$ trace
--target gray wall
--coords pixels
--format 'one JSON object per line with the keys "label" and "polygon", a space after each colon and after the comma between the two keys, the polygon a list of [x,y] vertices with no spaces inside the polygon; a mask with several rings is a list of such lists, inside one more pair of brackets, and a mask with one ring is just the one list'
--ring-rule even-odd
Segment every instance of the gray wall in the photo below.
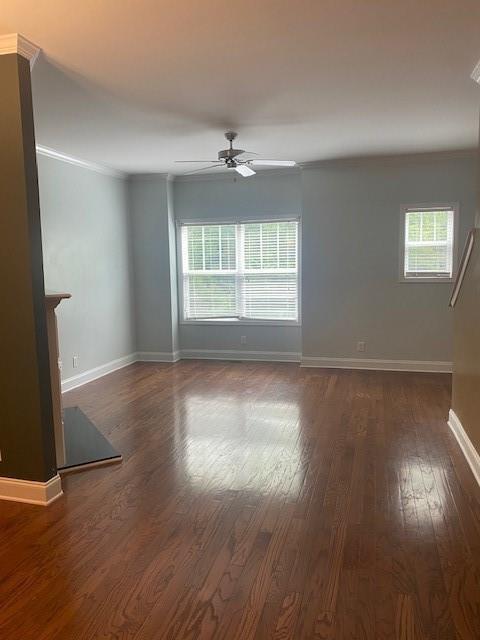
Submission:
{"label": "gray wall", "polygon": [[[399,214],[401,204],[447,201],[460,203],[460,250],[475,216],[474,154],[431,155],[324,163],[295,172],[264,172],[249,180],[224,175],[169,181],[162,175],[136,176],[126,182],[40,156],[39,164],[46,288],[70,291],[74,297],[59,308],[59,329],[65,378],[135,351],[168,354],[180,349],[302,352],[305,357],[362,358],[432,361],[451,361],[452,321],[448,305],[451,284],[400,283],[398,278]],[[302,327],[199,325],[178,325],[177,286],[175,256],[175,220],[218,219],[239,216],[248,218],[302,214]],[[356,342],[366,341],[366,353],[357,353]],[[79,369],[72,370],[72,354],[79,354]],[[247,336],[246,345],[241,345],[241,336]]]}
{"label": "gray wall", "polygon": [[175,253],[171,251],[175,247],[173,213],[171,207],[172,198],[171,185],[164,175],[133,176],[129,181],[129,197],[131,217],[137,340],[137,351],[151,353],[171,353],[178,348]]}
{"label": "gray wall", "polygon": [[[61,303],[57,310],[59,331],[60,353],[63,364],[62,378],[65,379],[135,352],[135,342],[130,251],[130,226],[126,184],[123,180],[38,154],[40,202],[45,280],[45,290],[71,292],[72,298]],[[73,369],[73,355],[78,355],[78,368]]]}
{"label": "gray wall", "polygon": [[[301,183],[299,171],[286,171],[282,172],[260,172],[253,178],[246,179],[239,177],[234,181],[232,174],[175,180],[174,185],[174,210],[177,221],[198,219],[223,220],[230,217],[241,216],[250,218],[301,214]],[[301,328],[284,326],[248,326],[202,325],[180,324],[180,345],[182,349],[197,350],[235,350],[254,351],[301,352]],[[241,336],[246,336],[246,345],[240,344]]]}
{"label": "gray wall", "polygon": [[[452,361],[452,314],[448,307],[451,284],[400,283],[398,279],[399,225],[400,204],[438,202],[458,202],[460,206],[460,253],[468,230],[473,224],[475,208],[475,163],[472,153],[455,156],[431,155],[327,163],[303,171],[303,356],[346,357],[433,361]],[[360,340],[367,341],[365,354],[356,352],[356,343]]]}

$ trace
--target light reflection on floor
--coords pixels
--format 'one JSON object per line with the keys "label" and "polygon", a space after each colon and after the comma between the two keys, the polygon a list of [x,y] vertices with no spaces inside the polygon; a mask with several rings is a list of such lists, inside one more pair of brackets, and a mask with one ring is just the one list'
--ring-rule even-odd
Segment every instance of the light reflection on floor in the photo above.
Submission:
{"label": "light reflection on floor", "polygon": [[424,464],[421,459],[415,456],[409,456],[404,459],[400,465],[397,474],[398,497],[397,506],[397,512],[402,527],[420,533],[425,529],[430,531],[433,525],[442,523],[445,517],[445,511],[448,499],[446,490],[443,465],[430,460],[428,465]]}
{"label": "light reflection on floor", "polygon": [[252,401],[246,398],[224,396],[207,401],[202,396],[188,396],[184,399],[183,415],[185,470],[190,483],[196,487],[213,491],[244,490],[256,493],[276,493],[284,495],[297,495],[301,484],[302,474],[298,473],[302,460],[299,439],[299,406],[293,401]]}

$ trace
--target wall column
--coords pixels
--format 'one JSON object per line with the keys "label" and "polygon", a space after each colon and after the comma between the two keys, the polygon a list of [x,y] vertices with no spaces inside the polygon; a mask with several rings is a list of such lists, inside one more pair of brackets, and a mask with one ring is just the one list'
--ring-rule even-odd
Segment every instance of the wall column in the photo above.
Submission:
{"label": "wall column", "polygon": [[31,91],[30,59],[35,58],[39,50],[15,33],[0,39],[0,149],[0,263],[2,302],[0,317],[1,364],[0,369],[0,498],[42,504],[47,504],[61,494],[61,485],[56,466],[46,318],[36,158]]}
{"label": "wall column", "polygon": [[179,357],[178,348],[178,334],[175,229],[172,184],[165,174],[146,174],[132,176],[129,182],[130,212],[131,212],[133,257],[135,278],[135,297],[137,344],[139,360],[175,362]]}

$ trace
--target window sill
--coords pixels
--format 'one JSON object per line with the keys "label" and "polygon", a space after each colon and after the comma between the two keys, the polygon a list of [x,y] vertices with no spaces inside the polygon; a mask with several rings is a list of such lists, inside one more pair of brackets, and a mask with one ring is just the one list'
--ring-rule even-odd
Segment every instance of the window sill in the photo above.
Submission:
{"label": "window sill", "polygon": [[301,327],[301,323],[297,321],[267,320],[248,320],[226,319],[204,319],[199,320],[181,320],[180,325],[201,325],[220,326],[218,325],[227,326],[280,326]]}
{"label": "window sill", "polygon": [[400,283],[423,283],[423,284],[427,283],[431,284],[434,283],[453,284],[456,278],[430,277],[432,278],[424,277],[415,277],[410,278],[400,277],[398,281]]}

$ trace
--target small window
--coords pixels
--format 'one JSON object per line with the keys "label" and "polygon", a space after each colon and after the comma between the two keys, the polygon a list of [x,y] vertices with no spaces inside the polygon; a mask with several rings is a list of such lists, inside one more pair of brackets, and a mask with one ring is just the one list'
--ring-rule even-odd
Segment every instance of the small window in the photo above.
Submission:
{"label": "small window", "polygon": [[213,224],[182,224],[181,228],[183,315],[183,321],[225,320],[250,322],[261,321],[279,321],[289,323],[298,323],[298,220],[281,220],[280,221]]}
{"label": "small window", "polygon": [[450,205],[442,206],[414,207],[406,207],[402,209],[401,224],[401,279],[407,281],[447,281],[452,280],[455,268],[456,224],[456,206]]}

